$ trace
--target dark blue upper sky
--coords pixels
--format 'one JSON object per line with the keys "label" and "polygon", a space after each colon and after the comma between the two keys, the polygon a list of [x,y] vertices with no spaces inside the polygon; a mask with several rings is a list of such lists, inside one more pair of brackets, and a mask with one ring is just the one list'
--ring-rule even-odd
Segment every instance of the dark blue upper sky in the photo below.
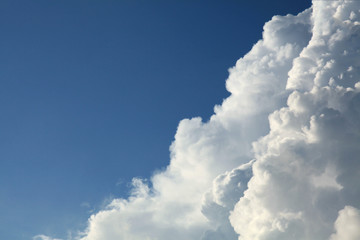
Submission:
{"label": "dark blue upper sky", "polygon": [[298,13],[311,5],[309,1],[249,1],[231,0],[221,1],[159,0],[149,1],[42,0],[26,1],[2,0],[0,4],[0,158],[0,239],[28,239],[40,233],[64,237],[68,229],[83,229],[91,208],[99,208],[104,200],[112,196],[126,196],[128,190],[127,183],[135,176],[148,178],[154,170],[165,167],[170,159],[168,149],[176,131],[177,124],[180,119],[201,116],[206,121],[213,112],[213,106],[220,103],[228,94],[225,89],[228,68],[234,65],[237,59],[244,55],[261,36],[263,24],[277,14]]}

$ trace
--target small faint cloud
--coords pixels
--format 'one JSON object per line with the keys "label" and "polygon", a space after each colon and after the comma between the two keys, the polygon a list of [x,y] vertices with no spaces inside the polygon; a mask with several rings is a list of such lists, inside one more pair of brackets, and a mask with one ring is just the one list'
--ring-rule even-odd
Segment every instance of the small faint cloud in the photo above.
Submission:
{"label": "small faint cloud", "polygon": [[119,178],[116,183],[115,185],[118,186],[120,186],[124,184],[124,180],[125,179]]}
{"label": "small faint cloud", "polygon": [[32,238],[34,240],[61,240],[63,239],[54,238],[44,235],[37,235]]}
{"label": "small faint cloud", "polygon": [[80,205],[81,207],[86,208],[90,208],[91,207],[90,203],[86,202],[82,202]]}

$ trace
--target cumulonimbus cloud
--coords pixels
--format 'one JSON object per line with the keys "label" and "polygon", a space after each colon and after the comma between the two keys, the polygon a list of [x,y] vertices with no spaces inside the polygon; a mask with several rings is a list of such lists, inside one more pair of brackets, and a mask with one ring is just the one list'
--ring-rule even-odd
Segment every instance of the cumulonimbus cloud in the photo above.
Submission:
{"label": "cumulonimbus cloud", "polygon": [[174,141],[171,146],[171,160],[166,169],[150,178],[152,188],[142,179],[134,179],[132,194],[128,199],[115,199],[104,209],[92,215],[89,219],[87,228],[78,238],[82,240],[111,240],[115,239],[134,240],[187,240],[191,239],[214,240],[290,240],[358,240],[360,235],[360,33],[360,1],[313,1],[312,7],[297,15],[276,16],[264,26],[263,39],[257,42],[249,53],[239,60],[230,72],[226,85],[231,95],[215,108],[215,114],[205,124],[199,117],[180,121]]}

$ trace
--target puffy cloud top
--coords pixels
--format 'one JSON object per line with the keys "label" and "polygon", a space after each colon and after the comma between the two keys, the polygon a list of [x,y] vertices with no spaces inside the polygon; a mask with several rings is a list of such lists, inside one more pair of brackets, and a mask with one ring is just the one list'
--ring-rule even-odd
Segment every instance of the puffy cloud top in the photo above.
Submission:
{"label": "puffy cloud top", "polygon": [[[297,15],[276,16],[264,26],[263,39],[257,42],[249,53],[239,60],[230,72],[226,85],[231,96],[224,100],[221,106],[215,106],[215,113],[206,124],[200,118],[186,119],[180,122],[174,141],[171,146],[171,160],[166,170],[156,174],[150,179],[152,188],[143,180],[134,178],[132,194],[128,199],[115,199],[104,209],[89,217],[88,227],[78,239],[85,240],[111,240],[115,239],[134,240],[187,240],[191,239],[216,240],[356,240],[360,239],[360,47],[360,1],[314,1],[312,7]],[[51,239],[40,235],[39,239]]]}

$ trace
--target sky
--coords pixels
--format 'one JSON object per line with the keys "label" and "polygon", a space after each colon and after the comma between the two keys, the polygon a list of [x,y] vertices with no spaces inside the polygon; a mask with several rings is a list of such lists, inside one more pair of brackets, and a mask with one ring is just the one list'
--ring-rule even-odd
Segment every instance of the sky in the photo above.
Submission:
{"label": "sky", "polygon": [[[213,214],[215,203],[234,212],[229,216],[231,227],[246,240],[281,238],[287,230],[302,240],[299,229],[306,229],[307,240],[325,239],[336,222],[330,239],[356,239],[357,233],[344,237],[343,226],[360,223],[359,205],[354,200],[359,191],[351,191],[351,186],[358,178],[350,166],[359,166],[356,158],[358,137],[333,126],[356,126],[356,96],[345,87],[354,87],[357,65],[353,54],[346,59],[339,52],[356,52],[357,29],[347,26],[338,27],[330,18],[356,21],[356,14],[352,16],[348,9],[357,9],[357,5],[334,6],[340,1],[333,1],[334,12],[325,9],[320,0],[316,2],[314,18],[318,25],[312,32],[314,41],[309,43],[308,16],[274,19],[263,34],[263,26],[275,15],[297,14],[311,6],[310,1],[186,1],[5,1],[0,2],[0,28],[2,33],[0,48],[0,108],[1,112],[0,161],[0,239],[31,239],[37,235],[66,239],[69,232],[87,231],[83,239],[113,239],[118,233],[111,231],[111,225],[103,231],[95,232],[95,227],[107,222],[107,209],[121,209],[120,223],[129,223],[143,216],[135,211],[140,206],[152,214],[158,207],[147,203],[154,198],[163,208],[154,220],[158,225],[162,218],[180,216],[169,211],[175,193],[168,193],[169,178],[176,178],[177,168],[183,176],[177,185],[181,194],[188,187],[191,194],[206,189],[213,183],[214,192],[203,192],[202,212],[211,223],[219,221]],[[303,189],[317,196],[315,207],[279,197],[289,189],[280,184],[288,175],[295,176],[289,183],[297,182],[296,189]],[[244,185],[249,181],[249,189],[239,202],[230,203],[222,199],[230,185],[224,179],[236,180],[238,175]],[[166,239],[168,232],[145,232],[152,224],[130,230],[117,239],[144,239],[149,233],[153,239]],[[196,210],[187,212],[194,222],[184,236],[188,239],[199,239],[198,234],[208,228]],[[281,169],[272,159],[274,155],[287,166],[298,166],[316,181],[315,188],[308,187],[309,183],[299,181],[303,175]],[[218,224],[219,228],[206,232],[201,239],[232,239],[233,235],[226,230],[230,225]],[[269,225],[268,220],[280,231],[259,233],[252,229],[255,224]],[[179,123],[182,119],[200,116],[206,123],[213,114],[215,104],[220,104],[213,121],[203,126],[196,119]],[[309,219],[332,219],[324,222],[326,229],[310,227]],[[318,58],[318,74],[314,77],[306,60]],[[282,75],[290,77],[286,84],[287,91],[279,93],[270,87],[283,86]],[[197,158],[210,161],[199,166],[180,159]],[[228,69],[251,50],[252,54],[232,70],[229,78]],[[273,72],[280,80],[273,80],[265,68],[280,64]],[[190,168],[195,168],[199,177],[215,181],[194,181]],[[280,186],[270,193],[258,186],[264,180],[266,186]],[[311,157],[302,158],[314,155],[333,160],[328,165]],[[251,79],[252,75],[261,80],[238,83],[238,78]],[[262,47],[252,48],[263,37],[267,53]],[[214,171],[212,158],[224,161]],[[186,199],[184,209],[200,204]],[[200,144],[215,146],[201,151],[196,148]],[[327,41],[327,49],[319,48],[316,42]],[[312,207],[320,214],[315,216],[304,210]],[[236,121],[241,122],[242,134],[236,132]],[[329,189],[342,189],[341,198]],[[253,168],[249,162],[250,156],[257,158]],[[268,78],[274,81],[271,86],[263,85]],[[334,153],[326,146],[332,144],[338,150]],[[249,217],[260,211],[259,220]],[[276,59],[262,66],[269,56]],[[299,132],[307,136],[306,140],[298,138]],[[269,168],[282,174],[272,176]],[[337,90],[328,93],[327,84]],[[262,177],[270,172],[271,177],[265,181]],[[346,166],[341,164],[339,159],[347,159]],[[193,189],[188,185],[193,182],[199,184]],[[264,137],[248,149],[251,142]],[[334,142],[321,144],[330,137]],[[257,198],[259,192],[268,198]],[[322,210],[332,207],[335,212]],[[337,180],[329,180],[337,173]],[[293,194],[299,197],[303,190]],[[286,139],[276,144],[278,138]],[[330,59],[318,57],[330,55]],[[103,222],[98,219],[105,215]]]}

